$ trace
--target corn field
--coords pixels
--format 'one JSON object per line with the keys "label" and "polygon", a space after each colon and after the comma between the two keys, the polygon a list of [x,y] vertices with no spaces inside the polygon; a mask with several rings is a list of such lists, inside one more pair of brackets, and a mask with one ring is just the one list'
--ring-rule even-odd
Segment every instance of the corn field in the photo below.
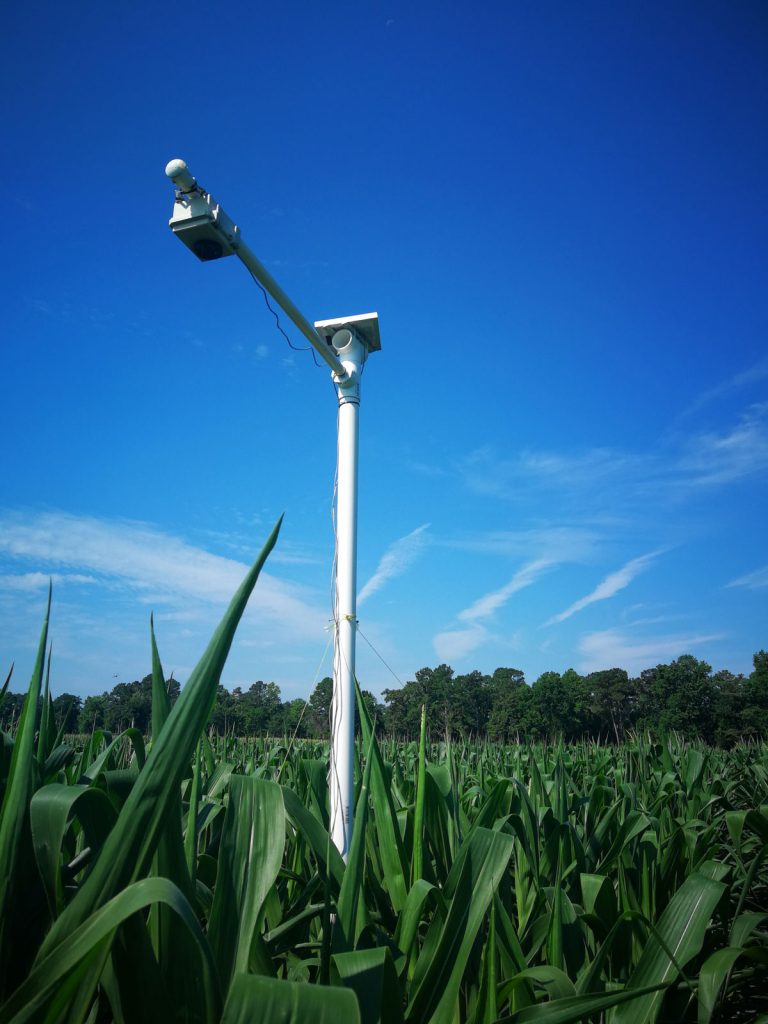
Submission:
{"label": "corn field", "polygon": [[756,744],[723,751],[640,737],[614,749],[590,743],[563,745],[426,744],[379,740],[358,692],[360,719],[354,832],[346,865],[328,837],[327,743],[270,739],[239,740],[208,734],[207,722],[234,631],[279,529],[279,523],[171,710],[155,638],[151,633],[153,696],[151,740],[131,728],[116,737],[100,730],[76,740],[56,734],[46,668],[47,616],[24,711],[13,738],[4,734],[0,755],[0,1022],[245,1024],[251,1022],[426,1024],[513,1022],[644,1024],[652,1022],[768,1021],[768,747]]}

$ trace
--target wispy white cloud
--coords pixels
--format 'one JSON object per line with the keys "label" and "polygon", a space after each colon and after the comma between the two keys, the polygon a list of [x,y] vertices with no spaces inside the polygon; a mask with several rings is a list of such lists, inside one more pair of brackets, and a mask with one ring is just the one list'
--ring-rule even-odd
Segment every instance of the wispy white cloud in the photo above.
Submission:
{"label": "wispy white cloud", "polygon": [[566,526],[553,525],[520,530],[496,530],[478,534],[468,534],[434,540],[435,544],[453,549],[487,554],[514,557],[525,557],[535,553],[537,559],[544,559],[554,562],[581,562],[590,558],[603,539],[602,531],[589,526]]}
{"label": "wispy white cloud", "polygon": [[684,453],[677,464],[680,485],[689,488],[710,488],[724,485],[764,473],[768,468],[768,402],[753,404],[745,411],[737,425],[723,433],[710,432],[697,435],[689,440]]}
{"label": "wispy white cloud", "polygon": [[531,585],[545,573],[554,568],[556,564],[553,560],[546,558],[541,558],[530,562],[521,567],[504,586],[479,598],[469,607],[458,613],[457,617],[460,621],[471,622],[488,618],[497,610],[505,604],[513,594]]}
{"label": "wispy white cloud", "polygon": [[[33,563],[34,571],[26,574],[31,582],[71,569],[75,577],[88,577],[91,584],[118,585],[131,590],[139,597],[151,594],[172,607],[192,600],[208,605],[225,605],[231,599],[249,567],[246,563],[216,555],[145,523],[74,516],[58,511],[23,517],[10,513],[0,514],[0,554],[17,562]],[[248,606],[273,627],[277,624],[302,636],[317,635],[326,616],[308,600],[300,587],[263,572]]]}
{"label": "wispy white cloud", "polygon": [[768,566],[764,566],[733,580],[726,585],[728,588],[735,587],[744,587],[750,589],[761,589],[768,586]]}
{"label": "wispy white cloud", "polygon": [[436,634],[433,638],[433,646],[440,662],[448,663],[456,659],[461,659],[485,643],[490,635],[485,627],[476,623],[464,629],[449,630]]}
{"label": "wispy white cloud", "polygon": [[714,402],[747,388],[752,385],[768,378],[768,359],[763,359],[752,366],[735,374],[700,394],[679,414],[678,421],[692,415]]}
{"label": "wispy white cloud", "polygon": [[57,573],[48,574],[40,572],[29,572],[14,574],[0,574],[0,590],[20,592],[36,592],[48,587],[50,581],[53,585],[83,584],[94,584],[98,582],[96,577],[92,576],[74,573],[65,574]]}
{"label": "wispy white cloud", "polygon": [[372,595],[382,588],[387,582],[405,573],[417,559],[429,540],[427,532],[431,524],[427,523],[418,527],[405,536],[393,542],[383,555],[374,574],[363,587],[358,596],[357,602],[359,606]]}
{"label": "wispy white cloud", "polygon": [[671,658],[675,658],[722,639],[724,634],[684,634],[637,638],[626,632],[614,629],[590,633],[583,636],[579,644],[581,659],[578,667],[581,672],[599,671],[611,667],[623,668],[631,675]]}
{"label": "wispy white cloud", "polygon": [[471,605],[457,614],[456,618],[458,622],[468,625],[439,632],[433,638],[433,646],[440,660],[448,661],[453,658],[461,658],[482,645],[491,637],[488,629],[482,624],[483,620],[489,619],[516,593],[532,585],[542,576],[556,567],[558,563],[550,558],[538,558],[523,565],[504,586],[480,597]]}
{"label": "wispy white cloud", "polygon": [[545,624],[547,626],[562,622],[583,609],[596,602],[608,599],[627,587],[662,552],[657,550],[632,560],[616,571],[604,578],[593,591],[573,603],[562,612],[550,618]]}
{"label": "wispy white cloud", "polygon": [[[606,447],[561,452],[525,449],[512,456],[501,455],[492,445],[477,449],[455,463],[452,469],[466,488],[475,493],[518,503],[528,500],[540,501],[543,493],[554,496],[561,510],[570,507],[582,517],[589,509],[593,517],[597,511],[634,509],[638,499],[668,508],[670,500],[690,499],[706,489],[715,489],[764,474],[768,468],[768,402],[751,404],[731,426],[720,429],[677,434],[646,451],[623,451]],[[754,379],[763,372],[761,364],[750,372]]]}
{"label": "wispy white cloud", "polygon": [[566,453],[525,449],[512,458],[499,456],[494,448],[488,446],[475,450],[458,463],[458,472],[465,485],[474,493],[516,500],[532,489],[554,489],[560,492],[596,488],[645,467],[649,459],[636,454],[625,453],[606,448],[594,448],[582,452]]}

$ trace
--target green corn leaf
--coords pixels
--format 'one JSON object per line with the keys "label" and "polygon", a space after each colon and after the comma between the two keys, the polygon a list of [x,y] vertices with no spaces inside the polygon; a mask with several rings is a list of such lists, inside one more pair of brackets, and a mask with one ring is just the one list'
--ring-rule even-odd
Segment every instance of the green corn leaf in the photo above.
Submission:
{"label": "green corn leaf", "polygon": [[184,837],[184,847],[188,873],[191,881],[194,885],[197,872],[197,851],[198,842],[197,821],[199,805],[201,784],[201,743],[198,742],[195,755],[186,830]]}
{"label": "green corn leaf", "polygon": [[0,1008],[0,1024],[22,1024],[37,1020],[40,1012],[72,972],[78,970],[88,958],[103,953],[103,942],[110,941],[116,929],[129,918],[156,901],[166,902],[181,917],[194,940],[200,962],[189,969],[199,970],[204,984],[205,1000],[205,1019],[208,1024],[216,1024],[220,1011],[220,996],[215,965],[194,913],[178,889],[167,879],[149,878],[133,883],[92,914],[69,935],[68,941],[53,948],[49,955],[40,958],[26,980]]}
{"label": "green corn leaf", "polygon": [[729,945],[738,948],[743,947],[753,932],[768,920],[768,913],[758,912],[746,912],[739,915],[734,921],[731,929]]}
{"label": "green corn leaf", "polygon": [[[193,954],[190,938],[183,923],[170,907],[158,902],[150,908],[149,927],[154,953],[160,968],[162,995],[168,994],[172,1003],[179,1004],[187,997],[194,1007],[201,1005],[202,999],[198,978],[190,976],[186,965]],[[182,810],[180,787],[171,795],[166,819],[161,831],[153,863],[153,874],[170,879],[180,890],[193,907],[196,902],[196,894],[187,865],[181,826]],[[150,621],[150,633],[152,668],[152,731],[153,743],[161,734],[170,714],[170,704],[155,635],[152,615]],[[133,970],[134,976],[140,969],[143,975],[152,968],[137,966]],[[125,971],[129,986],[132,968],[128,966]],[[139,937],[142,942],[144,937],[142,932]],[[136,931],[135,921],[132,925]]]}
{"label": "green corn leaf", "polygon": [[384,768],[372,721],[358,684],[355,679],[356,697],[364,748],[370,749],[373,762],[370,781],[376,832],[379,839],[379,848],[387,887],[394,911],[398,913],[404,904],[407,890],[408,870],[390,787],[385,776]]}
{"label": "green corn leaf", "polygon": [[617,918],[618,912],[615,893],[610,879],[606,875],[582,873],[580,877],[580,885],[584,910],[586,914],[596,917],[607,933]]}
{"label": "green corn leaf", "polygon": [[50,677],[52,654],[52,647],[49,647],[41,702],[37,749],[37,758],[39,763],[44,763],[52,749],[55,733],[55,722],[50,694]]}
{"label": "green corn leaf", "polygon": [[417,964],[413,982],[413,993],[406,1012],[407,1020],[416,1024],[452,1024],[458,991],[471,950],[497,887],[511,857],[514,840],[506,834],[484,829],[476,829],[467,840],[467,848],[444,923],[436,919],[429,928],[434,937],[430,940],[429,932]]}
{"label": "green corn leaf", "polygon": [[344,1024],[360,1024],[360,1016],[354,992],[344,988],[313,985],[250,975],[238,974],[233,980],[220,1024],[255,1024],[260,1021],[266,1024]]}
{"label": "green corn leaf", "polygon": [[414,818],[413,854],[413,868],[412,881],[413,885],[423,877],[424,820],[426,760],[426,706],[422,704],[421,711],[420,735],[419,748],[416,796]]}
{"label": "green corn leaf", "polygon": [[2,701],[9,688],[10,682],[13,674],[14,668],[14,663],[12,663],[10,667],[9,671],[4,682],[0,688],[0,704]]}
{"label": "green corn leaf", "polygon": [[496,901],[491,902],[488,938],[483,949],[483,957],[480,986],[477,1005],[472,1024],[493,1024],[498,1015],[497,1002],[496,929]]}
{"label": "green corn leaf", "polygon": [[152,663],[152,696],[151,719],[152,735],[153,739],[159,736],[171,710],[169,698],[165,682],[164,675],[155,636],[153,615],[150,615],[150,624],[151,653]]}
{"label": "green corn leaf", "polygon": [[704,963],[699,974],[698,994],[698,1024],[709,1024],[714,1012],[719,992],[732,968],[744,951],[738,948],[727,947],[714,952]]}
{"label": "green corn leaf", "polygon": [[97,850],[104,842],[117,816],[111,801],[102,790],[82,785],[68,785],[50,783],[34,793],[30,805],[30,822],[35,857],[53,918],[60,913],[64,905],[61,871],[62,845],[72,817],[77,817],[84,831],[86,845]]}
{"label": "green corn leaf", "polygon": [[259,928],[264,903],[281,867],[285,841],[285,815],[281,788],[275,783],[260,778],[233,775],[230,780],[229,799],[219,853],[217,878],[209,926],[209,935],[225,990],[234,974],[247,973],[253,969],[255,956],[260,967],[264,969]]}
{"label": "green corn leaf", "polygon": [[19,968],[16,957],[24,951],[14,948],[13,923],[24,910],[15,906],[24,888],[21,876],[26,867],[25,856],[30,847],[28,818],[29,806],[36,784],[34,745],[37,712],[43,674],[51,601],[51,587],[49,583],[46,611],[31,681],[16,734],[7,782],[0,814],[0,997],[6,992],[8,982]]}
{"label": "green corn leaf", "polygon": [[[669,985],[677,976],[679,971],[700,951],[712,915],[726,888],[725,884],[697,872],[685,880],[658,921],[657,930],[667,949],[657,940],[655,933],[651,935],[627,986],[628,991],[655,985]],[[663,997],[663,990],[645,996],[636,1002],[620,1008],[615,1015],[615,1024],[650,1024],[657,1019]]]}
{"label": "green corn leaf", "polygon": [[416,951],[416,941],[425,906],[430,894],[440,895],[432,884],[423,879],[418,879],[411,887],[405,904],[399,916],[394,938],[398,947],[407,957]]}
{"label": "green corn leaf", "polygon": [[132,745],[138,768],[143,768],[146,758],[144,739],[140,731],[133,727],[129,727],[108,743],[105,748],[88,767],[82,776],[83,780],[94,781],[100,773],[108,769],[109,760],[113,753],[121,747],[125,740],[129,741]]}
{"label": "green corn leaf", "polygon": [[380,947],[374,949],[353,951],[334,955],[332,961],[341,983],[355,993],[359,1007],[361,1024],[402,1024],[403,1019],[401,991],[388,947]]}
{"label": "green corn leaf", "polygon": [[355,808],[352,837],[338,901],[338,921],[347,949],[354,949],[367,920],[364,895],[365,851],[365,836],[368,814],[368,796],[373,762],[372,751],[375,739],[371,733],[361,788]]}
{"label": "green corn leaf", "polygon": [[313,814],[306,808],[293,790],[283,786],[282,791],[286,815],[293,826],[304,838],[324,871],[329,874],[334,884],[336,893],[340,888],[344,875],[344,863],[338,850],[333,843],[329,843],[329,836],[327,831]]}
{"label": "green corn leaf", "polygon": [[573,983],[564,971],[552,965],[543,965],[525,968],[502,985],[498,995],[498,1003],[505,1003],[515,991],[525,985],[532,983],[545,989],[550,998],[550,1002],[571,998],[577,994]]}
{"label": "green corn leaf", "polygon": [[173,805],[193,751],[210,714],[220,676],[238,624],[262,567],[277,540],[280,524],[279,520],[259,557],[245,578],[201,659],[188,680],[149,756],[93,869],[73,900],[57,920],[45,940],[39,958],[47,955],[98,908],[133,880],[147,872],[170,809]]}
{"label": "green corn leaf", "polygon": [[660,986],[650,986],[632,991],[625,990],[599,995],[571,995],[524,1008],[505,1019],[510,1024],[575,1024],[589,1019],[591,1015],[598,1014],[615,1007],[630,1005],[640,997],[651,995],[657,991]]}

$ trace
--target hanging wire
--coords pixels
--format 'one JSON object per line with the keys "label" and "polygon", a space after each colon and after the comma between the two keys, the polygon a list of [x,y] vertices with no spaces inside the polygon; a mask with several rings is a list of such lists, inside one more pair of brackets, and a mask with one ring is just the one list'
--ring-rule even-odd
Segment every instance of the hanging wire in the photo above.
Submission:
{"label": "hanging wire", "polygon": [[363,639],[399,684],[401,688],[405,685],[369,639],[365,635],[361,630],[358,623],[357,628],[357,632]]}
{"label": "hanging wire", "polygon": [[[282,763],[280,767],[276,781],[279,783],[286,763],[302,723],[304,715],[310,705],[308,700],[305,700],[302,710],[293,733],[290,740]],[[312,693],[317,684],[321,670],[325,662],[330,644],[333,637],[329,632],[329,636],[322,656],[316,670],[312,685]]]}
{"label": "hanging wire", "polygon": [[267,291],[250,268],[246,268],[254,282],[261,291],[268,309],[272,314],[275,320],[277,328],[291,349],[298,352],[310,351],[316,367],[320,368],[313,346],[298,346],[293,343],[281,325],[278,314],[269,301],[269,297]]}

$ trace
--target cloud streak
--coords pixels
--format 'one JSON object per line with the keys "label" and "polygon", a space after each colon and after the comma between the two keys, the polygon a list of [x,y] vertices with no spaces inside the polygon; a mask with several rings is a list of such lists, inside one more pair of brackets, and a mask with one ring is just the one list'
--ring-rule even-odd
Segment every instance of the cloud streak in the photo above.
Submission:
{"label": "cloud streak", "polygon": [[768,359],[764,359],[711,388],[703,392],[680,413],[678,420],[681,420],[692,415],[708,405],[712,403],[768,378]]}
{"label": "cloud streak", "polygon": [[765,472],[768,468],[768,403],[756,403],[748,408],[734,427],[723,433],[705,433],[696,436],[689,441],[677,467],[680,477],[680,485],[689,488],[710,488],[730,484]]}
{"label": "cloud streak", "polygon": [[[454,470],[467,489],[477,494],[513,502],[540,501],[542,494],[554,495],[563,508],[570,504],[581,515],[587,513],[593,517],[600,510],[634,508],[638,499],[668,508],[670,500],[689,499],[706,490],[721,488],[761,475],[768,470],[768,402],[758,402],[747,407],[731,425],[718,430],[697,431],[657,446],[656,450],[636,452],[597,447],[582,451],[560,452],[525,449],[510,457],[501,455],[491,446],[476,449],[454,465]],[[761,364],[741,377],[757,380],[764,374]]]}
{"label": "cloud streak", "polygon": [[644,669],[670,658],[676,658],[711,643],[723,639],[723,633],[683,635],[664,635],[639,639],[626,632],[614,629],[590,633],[581,638],[579,645],[580,659],[579,670],[584,673],[603,670],[609,667],[623,668],[631,675],[635,675]]}
{"label": "cloud streak", "polygon": [[427,533],[430,524],[426,523],[418,527],[405,536],[392,543],[382,557],[375,572],[360,591],[357,600],[358,606],[378,591],[389,581],[404,574],[416,561],[429,540]]}
{"label": "cloud streak", "polygon": [[632,560],[616,571],[604,578],[593,591],[573,603],[562,612],[550,618],[544,625],[548,626],[562,622],[592,604],[610,598],[628,586],[639,574],[645,570],[658,555],[662,553],[660,549]]}
{"label": "cloud streak", "polygon": [[768,587],[768,566],[764,566],[733,580],[726,585],[727,588],[742,587],[750,589],[760,589]]}
{"label": "cloud streak", "polygon": [[433,638],[433,646],[439,658],[446,661],[464,656],[479,647],[490,638],[491,634],[483,624],[483,620],[489,619],[516,593],[532,585],[542,576],[556,567],[559,562],[547,557],[542,557],[528,562],[521,567],[504,586],[480,597],[471,605],[458,613],[456,617],[459,622],[466,625],[461,628],[445,630],[436,634]]}
{"label": "cloud streak", "polygon": [[482,645],[490,636],[488,630],[480,624],[476,623],[464,629],[449,630],[436,634],[433,638],[433,645],[439,660],[444,663],[448,663],[455,659],[459,659],[467,655]]}
{"label": "cloud streak", "polygon": [[556,563],[547,558],[541,558],[530,562],[521,567],[504,586],[479,598],[469,607],[458,613],[457,618],[464,622],[471,622],[488,618],[508,601],[512,595],[536,582],[544,573],[554,568]]}
{"label": "cloud streak", "polygon": [[[0,554],[16,562],[34,563],[34,571],[16,576],[18,588],[33,589],[51,574],[75,582],[130,589],[141,599],[151,594],[153,601],[174,606],[192,601],[211,606],[228,604],[247,571],[248,565],[237,560],[215,555],[143,522],[80,517],[60,512],[50,512],[28,517],[8,513],[0,515]],[[299,587],[263,571],[249,603],[250,609],[272,624],[279,623],[305,637],[319,635],[325,616],[309,602]],[[3,577],[12,587],[13,575]]]}

